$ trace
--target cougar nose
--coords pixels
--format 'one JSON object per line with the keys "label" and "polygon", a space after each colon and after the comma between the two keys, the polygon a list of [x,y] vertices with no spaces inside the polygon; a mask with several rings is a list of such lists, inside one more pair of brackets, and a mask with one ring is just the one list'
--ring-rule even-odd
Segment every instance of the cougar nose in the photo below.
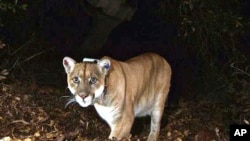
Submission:
{"label": "cougar nose", "polygon": [[84,99],[89,96],[86,94],[79,94],[79,96],[83,99]]}

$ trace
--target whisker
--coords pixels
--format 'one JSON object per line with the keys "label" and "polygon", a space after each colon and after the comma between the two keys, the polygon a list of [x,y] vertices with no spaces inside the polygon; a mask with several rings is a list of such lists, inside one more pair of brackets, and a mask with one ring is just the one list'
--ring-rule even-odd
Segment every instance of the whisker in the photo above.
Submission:
{"label": "whisker", "polygon": [[64,108],[66,109],[69,104],[76,102],[76,100],[74,96],[73,98],[69,99],[70,100],[66,103]]}
{"label": "whisker", "polygon": [[61,96],[59,99],[73,97],[71,96]]}

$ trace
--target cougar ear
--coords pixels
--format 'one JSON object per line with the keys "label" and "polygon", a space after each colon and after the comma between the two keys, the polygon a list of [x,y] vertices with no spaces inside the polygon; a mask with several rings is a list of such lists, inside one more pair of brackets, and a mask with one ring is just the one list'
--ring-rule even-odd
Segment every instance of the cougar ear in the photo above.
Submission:
{"label": "cougar ear", "polygon": [[67,73],[70,73],[72,70],[76,62],[75,60],[69,57],[64,57],[63,60],[63,65],[65,69],[66,74]]}
{"label": "cougar ear", "polygon": [[103,59],[97,62],[97,64],[101,67],[105,74],[106,73],[107,73],[111,66],[111,63],[109,59]]}

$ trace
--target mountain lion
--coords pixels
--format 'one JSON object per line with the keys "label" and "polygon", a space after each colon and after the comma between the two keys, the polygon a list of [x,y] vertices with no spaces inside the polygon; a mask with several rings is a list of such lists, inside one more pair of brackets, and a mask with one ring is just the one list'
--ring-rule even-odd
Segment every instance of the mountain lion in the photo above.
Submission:
{"label": "mountain lion", "polygon": [[109,139],[115,139],[120,140],[124,138],[128,138],[130,135],[130,131],[135,117],[145,116],[147,115],[151,116],[151,124],[150,133],[147,140],[150,141],[156,141],[159,134],[161,117],[163,113],[166,99],[167,99],[170,86],[171,72],[171,68],[165,59],[154,53],[146,53],[123,62],[115,60],[109,57],[104,57],[99,60],[91,59],[86,59],[82,62],[78,63],[70,57],[65,57],[63,60],[63,65],[67,74],[68,88],[75,97],[66,104],[76,101],[80,106],[85,107],[93,105],[100,116],[107,122],[111,129]]}

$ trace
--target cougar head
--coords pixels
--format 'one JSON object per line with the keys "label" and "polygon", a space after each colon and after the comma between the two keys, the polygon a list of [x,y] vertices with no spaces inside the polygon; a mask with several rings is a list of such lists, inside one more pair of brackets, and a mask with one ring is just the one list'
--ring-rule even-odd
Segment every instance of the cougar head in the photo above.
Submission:
{"label": "cougar head", "polygon": [[73,59],[69,57],[64,57],[63,61],[63,65],[66,73],[67,73],[67,79],[68,87],[70,91],[74,96],[75,100],[79,105],[83,107],[86,107],[93,104],[94,103],[94,99],[98,98],[102,95],[105,88],[105,78],[110,68],[111,64],[110,60],[108,59],[97,60],[92,62],[82,62],[78,63]]}

